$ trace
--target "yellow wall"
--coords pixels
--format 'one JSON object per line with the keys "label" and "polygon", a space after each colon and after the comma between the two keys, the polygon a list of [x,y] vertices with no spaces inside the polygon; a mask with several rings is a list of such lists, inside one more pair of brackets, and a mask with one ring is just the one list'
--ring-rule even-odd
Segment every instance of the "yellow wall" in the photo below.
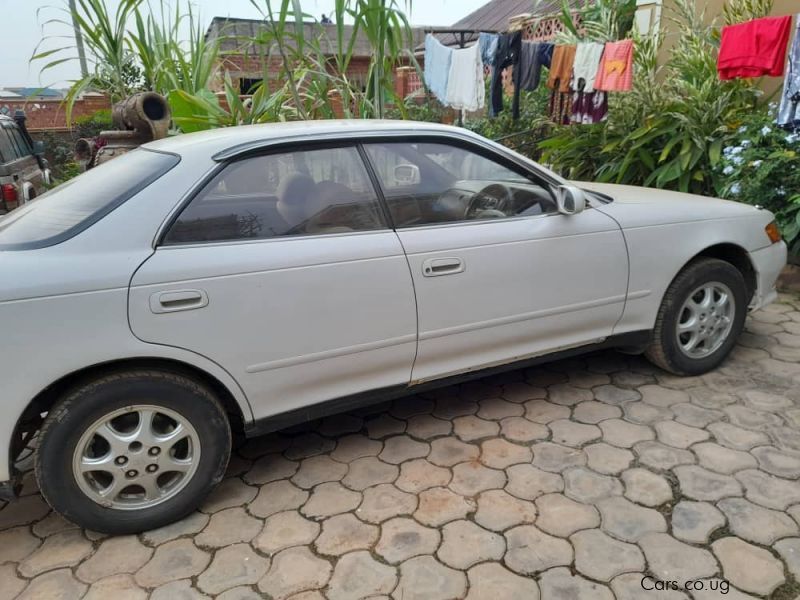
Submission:
{"label": "yellow wall", "polygon": [[[675,0],[639,0],[639,10],[650,10],[652,17],[651,21],[655,21],[655,15],[660,11],[660,23],[665,32],[665,39],[659,53],[659,63],[663,64],[668,58],[670,50],[675,43],[676,31],[676,25],[670,21],[669,16]],[[727,0],[696,0],[697,11],[705,10],[706,21],[709,25],[715,22],[720,25],[722,11]],[[777,16],[800,13],[800,0],[774,0],[772,15]],[[762,81],[762,88],[767,96],[771,95],[782,86],[782,79],[765,77]]]}

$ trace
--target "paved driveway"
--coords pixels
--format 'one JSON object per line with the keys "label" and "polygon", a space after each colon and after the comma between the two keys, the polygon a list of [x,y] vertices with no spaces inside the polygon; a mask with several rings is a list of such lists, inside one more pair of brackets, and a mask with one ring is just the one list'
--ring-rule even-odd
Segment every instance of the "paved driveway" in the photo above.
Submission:
{"label": "paved driveway", "polygon": [[335,416],[313,426],[254,439],[235,453],[227,479],[196,513],[176,524],[136,536],[109,538],[76,528],[50,512],[29,479],[23,499],[0,510],[0,597],[48,598],[206,598],[287,598],[307,600],[393,597],[399,600],[451,598],[529,599],[748,598],[759,595],[791,600],[800,593],[800,299],[784,295],[779,303],[751,317],[740,345],[723,368],[700,378],[676,378],[654,368],[640,358],[605,352],[404,399],[364,412]]}

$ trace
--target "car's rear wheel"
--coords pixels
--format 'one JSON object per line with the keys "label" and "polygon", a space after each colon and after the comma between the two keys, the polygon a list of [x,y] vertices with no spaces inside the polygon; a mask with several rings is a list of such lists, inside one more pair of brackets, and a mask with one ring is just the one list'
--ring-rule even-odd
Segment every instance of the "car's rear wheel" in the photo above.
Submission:
{"label": "car's rear wheel", "polygon": [[747,287],[740,271],[727,262],[711,258],[702,258],[691,263],[678,275],[667,290],[658,314],[651,344],[645,353],[649,360],[666,370],[679,375],[698,375],[717,367],[731,351],[743,328],[747,310]]}
{"label": "car's rear wheel", "polygon": [[113,373],[79,385],[54,406],[42,427],[35,463],[37,481],[45,499],[65,517],[89,529],[115,534],[133,533],[162,526],[183,517],[194,509],[223,477],[230,453],[231,435],[226,413],[210,389],[187,376],[167,371],[147,369]]}

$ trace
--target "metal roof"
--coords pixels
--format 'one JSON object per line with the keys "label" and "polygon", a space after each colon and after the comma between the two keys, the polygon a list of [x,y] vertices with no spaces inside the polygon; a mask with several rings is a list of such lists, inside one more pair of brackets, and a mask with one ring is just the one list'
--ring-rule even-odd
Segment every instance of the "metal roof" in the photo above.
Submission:
{"label": "metal roof", "polygon": [[[222,17],[214,17],[205,36],[210,39],[221,38],[220,48],[223,53],[256,53],[255,48],[248,42],[262,34],[267,30],[267,24],[262,20],[245,19]],[[336,49],[337,28],[335,24],[324,24],[317,22],[303,22],[304,34],[306,39],[320,38],[322,47],[326,54],[333,54]],[[373,51],[369,41],[360,31],[357,36],[353,51],[353,56],[360,57],[371,57]],[[426,27],[412,27],[412,49],[424,41]],[[343,25],[343,33],[348,42],[352,36],[355,28],[351,25]],[[294,22],[287,24],[293,28]],[[291,45],[291,39],[287,39],[287,43]]]}

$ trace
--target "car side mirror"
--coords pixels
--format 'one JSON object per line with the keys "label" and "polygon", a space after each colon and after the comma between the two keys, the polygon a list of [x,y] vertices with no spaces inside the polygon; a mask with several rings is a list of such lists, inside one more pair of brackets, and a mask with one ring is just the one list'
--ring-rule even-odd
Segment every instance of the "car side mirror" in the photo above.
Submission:
{"label": "car side mirror", "polygon": [[585,192],[576,186],[566,185],[562,185],[557,188],[556,197],[558,212],[564,215],[573,215],[582,212],[586,207],[587,202]]}
{"label": "car side mirror", "polygon": [[421,180],[419,167],[411,164],[401,164],[394,167],[394,173],[393,173],[395,182],[399,185],[414,185],[420,183]]}
{"label": "car side mirror", "polygon": [[39,156],[43,155],[45,151],[45,146],[44,141],[38,140],[33,142],[33,154]]}

